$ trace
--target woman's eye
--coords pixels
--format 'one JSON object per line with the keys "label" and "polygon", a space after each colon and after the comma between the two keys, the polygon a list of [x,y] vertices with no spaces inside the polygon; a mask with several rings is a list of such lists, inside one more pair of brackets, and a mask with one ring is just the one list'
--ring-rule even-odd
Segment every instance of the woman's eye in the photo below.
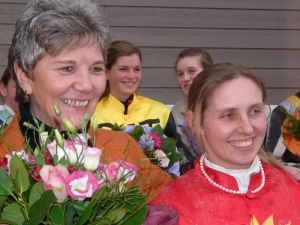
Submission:
{"label": "woman's eye", "polygon": [[61,69],[65,72],[71,72],[73,69],[73,67],[71,66],[65,66]]}
{"label": "woman's eye", "polygon": [[100,67],[93,67],[92,70],[93,72],[97,72],[98,73],[104,71],[104,68]]}
{"label": "woman's eye", "polygon": [[226,113],[222,115],[222,118],[227,119],[233,119],[234,118],[234,114],[232,113]]}
{"label": "woman's eye", "polygon": [[177,72],[177,76],[179,77],[183,76],[183,73],[181,72]]}
{"label": "woman's eye", "polygon": [[189,74],[195,74],[196,72],[196,70],[189,70],[189,72],[188,70]]}
{"label": "woman's eye", "polygon": [[141,68],[135,68],[134,71],[136,72],[140,72],[141,70]]}
{"label": "woman's eye", "polygon": [[254,109],[250,111],[249,114],[252,115],[257,115],[261,113],[263,111],[260,109]]}

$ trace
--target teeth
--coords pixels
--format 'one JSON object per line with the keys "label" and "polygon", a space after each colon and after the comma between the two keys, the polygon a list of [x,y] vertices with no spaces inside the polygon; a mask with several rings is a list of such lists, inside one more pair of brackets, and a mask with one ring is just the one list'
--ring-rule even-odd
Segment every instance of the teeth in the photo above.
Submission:
{"label": "teeth", "polygon": [[232,140],[231,144],[236,147],[248,147],[252,145],[253,141],[251,138],[250,140],[244,141],[235,141],[233,142]]}
{"label": "teeth", "polygon": [[65,104],[69,106],[81,107],[85,107],[87,106],[89,101],[87,100],[82,100],[66,99],[62,99],[61,101]]}

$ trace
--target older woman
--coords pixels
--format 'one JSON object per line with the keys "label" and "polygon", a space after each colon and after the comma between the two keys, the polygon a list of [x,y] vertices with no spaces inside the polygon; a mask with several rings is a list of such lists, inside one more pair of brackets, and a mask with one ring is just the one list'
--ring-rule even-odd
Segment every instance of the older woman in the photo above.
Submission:
{"label": "older woman", "polygon": [[[29,142],[30,149],[34,149],[39,143],[39,133],[24,126],[24,122],[34,123],[34,117],[41,123],[45,123],[45,130],[49,132],[54,128],[65,130],[64,125],[54,112],[53,107],[57,106],[60,110],[63,117],[73,123],[79,130],[86,114],[93,115],[98,100],[104,92],[106,84],[105,69],[105,56],[109,40],[109,29],[97,5],[88,0],[32,0],[28,4],[17,23],[9,53],[9,68],[17,83],[17,94],[20,100],[29,95],[29,103],[21,104],[20,113],[16,115],[10,125],[5,129],[0,146],[0,155],[3,156],[11,150],[21,150],[25,148],[25,137]],[[99,129],[96,134],[97,142],[97,147],[105,149],[105,159],[112,160],[123,159],[135,163],[139,162],[139,181],[143,192],[149,192],[153,194],[172,179],[168,175],[150,163],[143,154],[136,142],[124,133],[120,132],[115,132]],[[129,141],[131,143],[125,153],[124,151]]]}
{"label": "older woman", "polygon": [[300,185],[281,169],[280,165],[266,156],[261,147],[265,135],[266,125],[265,105],[267,101],[265,85],[251,72],[241,67],[226,63],[227,64],[216,64],[196,77],[191,85],[188,97],[188,106],[190,117],[194,125],[193,127],[205,152],[193,170],[178,178],[167,188],[162,191],[155,199],[153,203],[157,205],[163,204],[171,205],[179,214],[179,225],[195,224],[300,224]]}
{"label": "older woman", "polygon": [[107,89],[107,95],[100,100],[97,106],[94,116],[101,128],[111,129],[115,123],[119,125],[139,124],[152,127],[158,124],[164,129],[164,132],[167,136],[176,138],[176,128],[173,117],[169,109],[162,103],[146,97],[139,95],[136,93],[142,79],[142,64],[141,66],[142,55],[140,49],[131,43],[126,41],[115,41],[110,46],[108,50],[106,67],[108,84]]}

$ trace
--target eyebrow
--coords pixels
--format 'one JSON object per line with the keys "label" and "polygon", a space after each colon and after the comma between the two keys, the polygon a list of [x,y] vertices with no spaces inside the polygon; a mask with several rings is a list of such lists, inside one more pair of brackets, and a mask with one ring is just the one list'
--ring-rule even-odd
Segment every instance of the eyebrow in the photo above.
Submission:
{"label": "eyebrow", "polygon": [[[55,61],[54,64],[76,64],[76,61],[74,60],[58,60],[60,61]],[[93,61],[93,65],[97,64],[101,64],[105,65],[104,61],[102,60],[98,60],[94,62]]]}
{"label": "eyebrow", "polygon": [[[249,106],[249,110],[250,108],[259,107],[263,107],[266,105],[263,103],[256,103]],[[217,112],[232,111],[237,110],[237,108],[230,107],[232,108],[228,107],[230,108],[226,108],[219,110],[217,110]]]}

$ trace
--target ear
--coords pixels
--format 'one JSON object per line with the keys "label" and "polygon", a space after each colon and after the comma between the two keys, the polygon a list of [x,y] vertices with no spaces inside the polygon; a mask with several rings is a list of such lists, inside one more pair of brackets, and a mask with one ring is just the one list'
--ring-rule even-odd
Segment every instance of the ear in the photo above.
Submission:
{"label": "ear", "polygon": [[7,88],[2,81],[1,83],[0,81],[0,93],[2,97],[3,95],[4,99],[7,95]]}
{"label": "ear", "polygon": [[194,130],[193,127],[193,112],[191,110],[187,110],[185,113],[185,118],[187,122],[188,126],[190,129]]}
{"label": "ear", "polygon": [[[195,132],[194,125],[195,125],[193,112],[191,110],[187,110],[185,114],[185,118],[187,122],[188,127],[194,132]],[[200,132],[201,136],[205,135],[204,134],[204,132],[202,128]]]}
{"label": "ear", "polygon": [[20,61],[18,60],[17,59],[14,63],[14,70],[18,80],[18,82],[24,93],[27,89],[28,93],[32,93],[33,81],[26,72],[22,69],[20,65]]}

